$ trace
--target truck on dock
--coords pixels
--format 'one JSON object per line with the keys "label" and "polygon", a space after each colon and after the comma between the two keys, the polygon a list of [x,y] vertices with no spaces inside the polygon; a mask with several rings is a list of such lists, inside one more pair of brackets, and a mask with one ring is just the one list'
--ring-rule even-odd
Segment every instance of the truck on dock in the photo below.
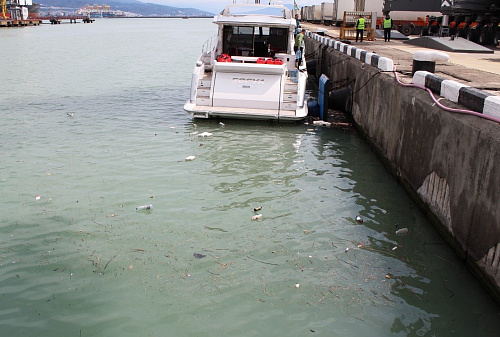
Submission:
{"label": "truck on dock", "polygon": [[[421,0],[417,1],[407,0],[386,0],[383,5],[383,14],[389,13],[393,22],[393,30],[397,30],[406,36],[413,35],[420,35],[423,29],[429,25],[429,19],[441,16],[440,10],[441,6],[441,0]],[[380,27],[382,27],[382,20],[376,23]]]}
{"label": "truck on dock", "polygon": [[328,2],[326,2],[321,3],[322,18],[322,22],[323,24],[328,26],[332,25],[334,18],[333,13],[334,15],[334,3],[332,2],[326,3]]}
{"label": "truck on dock", "polygon": [[305,22],[320,23],[327,25],[335,25],[339,27],[343,25],[344,12],[368,12],[377,13],[377,28],[381,28],[384,15],[389,13],[393,22],[393,29],[398,31],[407,36],[412,35],[456,36],[465,38],[471,41],[485,45],[491,44],[498,45],[500,38],[500,0],[381,0],[336,0],[331,2],[324,2],[320,5],[304,6],[301,10],[301,17]]}
{"label": "truck on dock", "polygon": [[[456,36],[465,38],[471,41],[485,45],[491,44],[498,45],[500,38],[500,0],[449,0],[445,1],[437,0],[421,0],[417,2],[410,0],[386,0],[384,4],[384,13],[390,13],[393,23],[393,29],[396,29],[405,35],[440,36]],[[377,24],[381,26],[381,21]]]}
{"label": "truck on dock", "polygon": [[[443,16],[441,20],[437,19],[438,35],[449,35],[463,37],[471,41],[484,45],[492,44],[498,45],[500,38],[500,0],[452,0],[450,6],[444,3],[441,9]],[[426,32],[430,35],[436,33],[435,30],[430,29]]]}
{"label": "truck on dock", "polygon": [[[345,11],[350,12],[355,11],[355,1],[351,0],[337,0],[330,2],[324,2],[320,5],[304,6],[301,11],[301,16],[305,21],[315,23],[321,23],[325,25],[335,25],[338,27],[342,26],[343,19]],[[384,1],[382,0],[374,0],[377,1]]]}
{"label": "truck on dock", "polygon": [[[384,0],[337,0],[330,2],[323,2],[320,7],[321,13],[318,13],[318,5],[308,6],[302,7],[301,16],[304,21],[315,23],[321,23],[328,26],[333,25],[338,27],[343,26],[344,12],[368,12],[377,13],[377,17],[382,17],[383,6]],[[317,18],[321,16],[321,20]]]}
{"label": "truck on dock", "polygon": [[314,5],[310,7],[312,7],[311,13],[311,22],[314,23],[318,24],[321,23],[323,17],[322,10],[322,6],[320,5]]}

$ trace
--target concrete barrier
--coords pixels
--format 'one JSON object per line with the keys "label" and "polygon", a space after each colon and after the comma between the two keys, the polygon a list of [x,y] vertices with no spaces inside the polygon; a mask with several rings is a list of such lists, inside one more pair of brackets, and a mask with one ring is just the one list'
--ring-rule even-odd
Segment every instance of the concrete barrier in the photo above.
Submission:
{"label": "concrete barrier", "polygon": [[324,36],[319,35],[314,33],[308,32],[307,36],[312,39],[317,41],[325,46],[330,47],[343,53],[350,56],[354,57],[363,62],[378,68],[382,71],[392,71],[394,67],[393,60],[388,58],[382,57],[376,54],[368,52],[364,50],[342,42],[334,40]]}
{"label": "concrete barrier", "polygon": [[443,78],[426,71],[416,71],[413,77],[413,83],[430,89],[435,93],[452,101],[460,104],[473,111],[494,117],[500,118],[500,97],[490,94],[486,92],[466,85],[461,83]]}
{"label": "concrete barrier", "polygon": [[[414,87],[405,87],[398,84],[392,71],[392,62],[372,53],[335,41],[327,40],[323,45],[313,37],[305,39],[307,53],[317,60],[317,73],[324,74],[333,81],[347,80],[352,93],[352,115],[357,128],[428,216],[442,235],[480,278],[500,303],[500,127],[498,123],[468,114],[458,114],[441,109],[431,98],[427,91]],[[481,107],[482,113],[498,113],[499,98],[481,94],[477,90],[458,83],[442,79],[432,74],[417,73],[414,81],[449,99],[448,106],[462,110],[466,101],[478,101],[472,106]]]}

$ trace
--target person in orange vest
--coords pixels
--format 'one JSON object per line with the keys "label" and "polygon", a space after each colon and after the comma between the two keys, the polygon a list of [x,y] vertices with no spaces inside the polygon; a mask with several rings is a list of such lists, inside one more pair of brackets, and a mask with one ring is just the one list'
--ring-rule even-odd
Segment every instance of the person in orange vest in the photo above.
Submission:
{"label": "person in orange vest", "polygon": [[363,38],[365,25],[365,19],[360,15],[356,23],[356,42],[358,42],[359,35],[361,37],[360,41],[363,42]]}
{"label": "person in orange vest", "polygon": [[389,15],[388,13],[383,21],[384,37],[385,42],[390,42],[392,26],[393,25],[392,20]]}

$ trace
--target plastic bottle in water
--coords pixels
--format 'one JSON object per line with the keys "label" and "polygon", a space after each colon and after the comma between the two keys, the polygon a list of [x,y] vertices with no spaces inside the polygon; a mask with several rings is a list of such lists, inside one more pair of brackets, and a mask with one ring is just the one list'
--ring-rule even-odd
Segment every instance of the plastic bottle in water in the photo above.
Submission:
{"label": "plastic bottle in water", "polygon": [[153,205],[151,204],[147,205],[144,205],[136,207],[136,211],[147,210],[151,210],[153,207]]}
{"label": "plastic bottle in water", "polygon": [[408,235],[409,231],[408,228],[401,228],[403,229],[399,229],[396,231],[396,235]]}

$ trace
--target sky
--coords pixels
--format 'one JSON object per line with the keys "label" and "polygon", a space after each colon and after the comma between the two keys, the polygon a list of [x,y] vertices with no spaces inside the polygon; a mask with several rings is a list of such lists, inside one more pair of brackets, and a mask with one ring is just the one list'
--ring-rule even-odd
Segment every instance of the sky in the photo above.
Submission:
{"label": "sky", "polygon": [[[142,2],[149,3],[153,3],[165,5],[175,7],[188,8],[195,8],[217,14],[221,12],[225,7],[226,5],[230,4],[234,1],[232,0],[168,0],[139,0]],[[320,4],[325,0],[296,0],[297,4],[299,7],[316,4]],[[293,0],[282,0],[282,4],[293,4]],[[269,4],[269,0],[261,0],[261,4]],[[239,3],[246,3],[248,0],[235,0]],[[272,3],[278,3],[278,0],[271,0]],[[251,0],[251,4],[255,1]]]}

